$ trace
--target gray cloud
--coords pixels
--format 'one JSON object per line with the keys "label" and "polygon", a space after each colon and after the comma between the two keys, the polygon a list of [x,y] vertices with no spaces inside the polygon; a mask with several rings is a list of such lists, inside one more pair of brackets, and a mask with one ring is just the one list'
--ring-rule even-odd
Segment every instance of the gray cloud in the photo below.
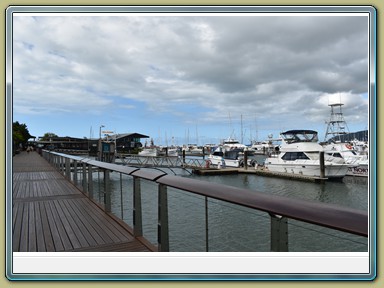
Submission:
{"label": "gray cloud", "polygon": [[[180,104],[197,103],[210,111],[201,113],[201,121],[220,121],[219,115],[227,116],[228,112],[267,118],[275,117],[286,118],[286,123],[292,123],[304,117],[308,122],[316,122],[328,115],[328,107],[324,99],[342,92],[346,110],[356,122],[367,121],[367,100],[361,95],[368,92],[368,23],[366,17],[340,16],[290,17],[102,17],[14,17],[14,109],[23,113],[42,113],[41,111],[67,111],[76,112],[77,107],[86,107],[100,112],[106,107],[117,104],[119,99],[128,99],[145,103],[149,110],[169,112]],[[27,108],[29,99],[34,99],[34,108]],[[192,116],[183,114],[185,118]]]}

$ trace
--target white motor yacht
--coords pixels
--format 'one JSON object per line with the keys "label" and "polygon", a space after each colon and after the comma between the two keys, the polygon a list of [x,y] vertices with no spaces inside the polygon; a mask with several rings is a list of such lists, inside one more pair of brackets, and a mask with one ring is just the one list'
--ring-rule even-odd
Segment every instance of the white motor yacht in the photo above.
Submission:
{"label": "white motor yacht", "polygon": [[[226,167],[236,167],[236,168],[245,166],[244,165],[244,156],[243,149],[236,148],[238,149],[233,148],[232,150],[227,151],[221,147],[218,147],[213,153],[208,156],[208,160],[209,160],[211,164],[215,165],[219,165],[219,164]],[[248,159],[247,164],[248,162],[248,166],[254,166],[254,162],[252,159]]]}
{"label": "white motor yacht", "polygon": [[139,152],[138,155],[141,156],[153,157],[158,156],[158,151],[157,147],[150,148],[146,147],[142,149],[143,150]]}
{"label": "white motor yacht", "polygon": [[342,108],[343,104],[341,103],[328,104],[331,108],[331,113],[329,121],[327,123],[327,128],[324,141],[325,141],[324,148],[325,153],[330,156],[342,158],[348,165],[347,175],[352,176],[362,176],[367,177],[368,175],[368,142],[366,145],[361,141],[354,140],[351,142],[346,142],[345,137],[349,133],[346,131],[348,127],[343,115]]}
{"label": "white motor yacht", "polygon": [[229,151],[235,149],[240,149],[244,150],[246,147],[246,145],[240,143],[237,139],[231,138],[229,137],[223,141],[222,145],[221,145],[224,150],[225,151]]}
{"label": "white motor yacht", "polygon": [[325,154],[335,157],[343,158],[348,166],[348,170],[346,175],[351,176],[359,176],[368,177],[368,158],[364,155],[359,155],[354,149],[352,145],[348,143],[337,142],[335,143],[330,143],[325,145],[324,148]]}
{"label": "white motor yacht", "polygon": [[[320,152],[324,151],[323,147],[318,142],[318,132],[311,130],[290,130],[280,134],[282,142],[277,153],[270,155],[265,161],[265,166],[269,171],[276,172],[291,173],[314,177],[321,177],[320,162]],[[338,157],[334,157],[324,154],[324,177],[331,179],[342,178],[346,175],[348,168],[343,159]]]}

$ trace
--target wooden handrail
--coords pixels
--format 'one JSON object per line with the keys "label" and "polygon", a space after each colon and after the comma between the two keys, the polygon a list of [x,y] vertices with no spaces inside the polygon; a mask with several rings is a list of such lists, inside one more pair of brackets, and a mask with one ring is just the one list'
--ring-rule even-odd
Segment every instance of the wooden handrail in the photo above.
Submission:
{"label": "wooden handrail", "polygon": [[251,190],[238,188],[220,184],[188,178],[170,175],[159,171],[151,171],[148,169],[125,166],[97,161],[84,158],[48,151],[53,154],[89,164],[93,166],[114,171],[148,180],[171,187],[192,193],[224,201],[246,207],[266,212],[272,215],[277,215],[317,225],[366,237],[368,237],[368,213],[364,211],[338,206],[333,204],[313,202],[309,201],[268,194]]}

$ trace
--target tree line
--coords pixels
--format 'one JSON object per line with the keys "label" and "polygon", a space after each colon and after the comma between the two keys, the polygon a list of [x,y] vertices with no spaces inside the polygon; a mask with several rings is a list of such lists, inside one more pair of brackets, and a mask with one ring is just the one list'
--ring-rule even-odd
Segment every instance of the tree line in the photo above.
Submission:
{"label": "tree line", "polygon": [[[26,147],[29,140],[30,139],[35,137],[30,134],[26,124],[24,123],[20,123],[18,121],[14,122],[13,121],[12,129],[12,133],[13,149],[23,149]],[[44,134],[44,136],[40,139],[43,140],[48,140],[52,137],[57,137],[57,135],[51,132],[48,132]]]}
{"label": "tree line", "polygon": [[33,137],[29,132],[26,124],[21,124],[17,121],[15,122],[13,122],[12,128],[12,132],[13,148],[21,148],[25,147],[29,139]]}

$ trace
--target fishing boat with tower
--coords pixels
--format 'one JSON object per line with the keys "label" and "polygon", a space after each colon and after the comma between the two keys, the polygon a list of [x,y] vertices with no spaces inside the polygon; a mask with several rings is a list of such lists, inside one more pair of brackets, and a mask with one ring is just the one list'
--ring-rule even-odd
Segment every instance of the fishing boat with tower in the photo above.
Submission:
{"label": "fishing boat with tower", "polygon": [[325,153],[331,156],[343,158],[348,165],[348,170],[346,175],[353,176],[359,176],[368,177],[368,159],[367,155],[361,155],[356,151],[352,142],[347,142],[345,135],[350,134],[348,127],[343,115],[342,107],[344,104],[340,102],[340,103],[329,104],[331,111],[330,119],[326,122],[327,126],[324,141],[324,149]]}

